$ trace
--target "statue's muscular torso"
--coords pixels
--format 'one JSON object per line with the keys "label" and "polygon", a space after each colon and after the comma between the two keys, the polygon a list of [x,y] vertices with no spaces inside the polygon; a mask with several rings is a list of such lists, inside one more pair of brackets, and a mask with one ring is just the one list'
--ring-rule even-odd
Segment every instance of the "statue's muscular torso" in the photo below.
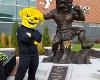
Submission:
{"label": "statue's muscular torso", "polygon": [[77,14],[77,12],[73,10],[73,9],[68,12],[59,12],[55,9],[56,10],[53,10],[48,13],[44,15],[44,17],[46,20],[51,19],[52,19],[56,22],[57,26],[57,30],[59,31],[60,30],[64,30],[73,28],[72,25],[73,20],[78,20],[76,21],[80,20],[78,21],[84,21],[84,16],[81,11],[80,9],[80,14]]}
{"label": "statue's muscular torso", "polygon": [[72,27],[73,18],[73,14],[71,13],[64,13],[66,14],[59,13],[55,13],[54,16],[54,21],[56,22],[57,26],[57,30],[65,30]]}
{"label": "statue's muscular torso", "polygon": [[72,27],[72,23],[74,19],[73,15],[75,14],[72,12],[72,11],[64,13],[58,13],[57,10],[54,10],[49,13],[45,15],[45,19],[52,19],[56,22],[57,26],[57,30],[64,30],[68,29]]}

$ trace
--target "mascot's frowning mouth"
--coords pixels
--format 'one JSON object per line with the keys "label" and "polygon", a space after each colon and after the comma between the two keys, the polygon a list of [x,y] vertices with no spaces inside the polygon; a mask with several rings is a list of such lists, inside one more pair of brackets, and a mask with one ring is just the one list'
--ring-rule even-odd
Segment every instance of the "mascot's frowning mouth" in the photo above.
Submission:
{"label": "mascot's frowning mouth", "polygon": [[19,14],[22,19],[22,25],[23,25],[28,28],[35,29],[37,25],[39,22],[43,23],[44,21],[43,15],[37,10],[35,8],[31,7],[32,8],[26,8],[22,10],[21,10]]}

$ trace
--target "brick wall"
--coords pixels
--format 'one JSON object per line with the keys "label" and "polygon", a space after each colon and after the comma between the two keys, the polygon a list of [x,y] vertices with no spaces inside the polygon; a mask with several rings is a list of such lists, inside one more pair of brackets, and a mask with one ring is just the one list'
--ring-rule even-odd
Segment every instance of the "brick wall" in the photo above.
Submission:
{"label": "brick wall", "polygon": [[[91,23],[89,22],[96,23],[100,23],[100,0],[74,0],[74,4],[77,5],[75,4],[82,6],[88,6],[90,9],[89,13],[85,13],[86,21],[84,22]],[[46,13],[50,10],[54,9],[55,7],[55,0],[52,0],[51,4],[49,8],[50,9],[45,10],[43,7],[45,6],[42,4],[41,5],[41,1],[43,3],[45,4],[45,0],[37,0],[37,6],[36,4],[37,9],[39,9],[42,13]]]}

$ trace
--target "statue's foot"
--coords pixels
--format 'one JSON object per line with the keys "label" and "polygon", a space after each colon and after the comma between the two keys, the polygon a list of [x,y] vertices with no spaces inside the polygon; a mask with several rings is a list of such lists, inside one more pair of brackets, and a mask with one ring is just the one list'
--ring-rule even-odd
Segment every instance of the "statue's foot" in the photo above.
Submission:
{"label": "statue's foot", "polygon": [[82,49],[91,49],[93,47],[93,43],[86,43],[88,44],[84,44],[82,45]]}
{"label": "statue's foot", "polygon": [[54,53],[51,54],[51,55],[43,59],[43,62],[53,62],[54,57]]}

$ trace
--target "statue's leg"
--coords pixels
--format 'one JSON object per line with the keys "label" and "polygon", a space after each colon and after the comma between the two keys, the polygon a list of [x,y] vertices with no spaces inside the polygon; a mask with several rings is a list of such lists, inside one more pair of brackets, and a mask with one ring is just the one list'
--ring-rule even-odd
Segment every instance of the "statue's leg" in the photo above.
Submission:
{"label": "statue's leg", "polygon": [[58,43],[54,43],[53,41],[52,49],[52,53],[56,54],[57,51],[59,46]]}
{"label": "statue's leg", "polygon": [[56,34],[53,40],[52,51],[52,55],[50,56],[55,56],[59,46],[60,40],[59,36],[58,35],[60,34]]}
{"label": "statue's leg", "polygon": [[78,38],[81,44],[81,48],[84,49],[90,49],[93,45],[94,44],[89,42],[87,43],[86,41],[85,30],[80,30],[78,36]]}
{"label": "statue's leg", "polygon": [[55,60],[55,56],[56,56],[59,45],[59,39],[57,35],[57,33],[54,37],[52,47],[52,51],[51,55],[47,58],[46,58],[43,60],[48,62],[49,61],[50,62],[54,62]]}
{"label": "statue's leg", "polygon": [[63,54],[65,48],[62,40],[60,43],[60,49]]}

